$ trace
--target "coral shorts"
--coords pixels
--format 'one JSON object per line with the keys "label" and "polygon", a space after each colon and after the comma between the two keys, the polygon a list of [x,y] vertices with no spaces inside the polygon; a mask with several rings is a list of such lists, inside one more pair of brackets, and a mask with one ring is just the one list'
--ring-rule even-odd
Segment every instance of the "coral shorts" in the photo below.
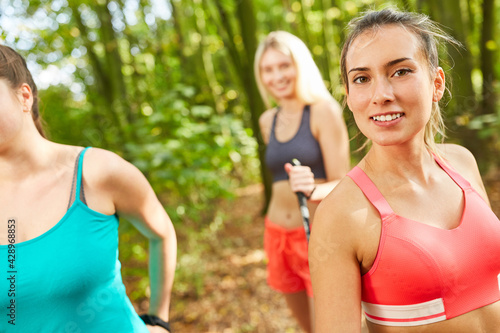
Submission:
{"label": "coral shorts", "polygon": [[268,273],[267,283],[273,289],[283,293],[293,293],[305,290],[308,296],[313,297],[311,280],[308,262],[308,245],[305,233],[304,228],[300,227],[292,229],[287,229],[272,222],[265,216],[265,223],[264,245],[268,261],[267,269]]}

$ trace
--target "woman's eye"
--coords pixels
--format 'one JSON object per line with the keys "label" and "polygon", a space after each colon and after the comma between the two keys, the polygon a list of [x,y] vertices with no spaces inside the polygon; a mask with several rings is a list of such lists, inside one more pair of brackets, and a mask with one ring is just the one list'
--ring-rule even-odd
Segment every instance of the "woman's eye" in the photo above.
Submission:
{"label": "woman's eye", "polygon": [[353,81],[353,83],[364,83],[368,82],[368,78],[363,76],[362,76],[355,78]]}
{"label": "woman's eye", "polygon": [[394,76],[404,76],[411,72],[411,70],[409,69],[400,69],[395,72]]}

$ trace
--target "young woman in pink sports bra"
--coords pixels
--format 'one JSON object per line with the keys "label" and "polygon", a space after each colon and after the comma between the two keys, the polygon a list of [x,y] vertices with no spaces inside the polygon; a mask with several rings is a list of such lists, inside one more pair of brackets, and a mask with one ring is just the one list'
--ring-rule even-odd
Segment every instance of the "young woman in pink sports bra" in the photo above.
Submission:
{"label": "young woman in pink sports bra", "polygon": [[318,206],[310,242],[309,256],[316,311],[315,322],[317,332],[360,332],[363,311],[370,332],[385,333],[442,332],[467,333],[500,332],[500,221],[492,211],[474,158],[470,152],[461,146],[435,143],[436,133],[443,133],[443,124],[438,104],[445,90],[445,74],[438,64],[437,39],[455,42],[424,15],[386,10],[370,12],[351,22],[351,31],[342,49],[341,66],[348,105],[360,130],[372,142],[369,151],[361,161]]}

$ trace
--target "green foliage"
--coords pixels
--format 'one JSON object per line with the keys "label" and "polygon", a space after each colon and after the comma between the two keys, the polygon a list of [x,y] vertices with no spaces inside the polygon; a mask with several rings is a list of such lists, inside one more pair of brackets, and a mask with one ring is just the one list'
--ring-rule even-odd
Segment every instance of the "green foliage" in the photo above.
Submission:
{"label": "green foliage", "polygon": [[167,92],[152,106],[146,103],[142,105],[143,117],[138,118],[134,126],[141,130],[137,133],[141,140],[137,143],[126,143],[126,149],[132,157],[132,162],[144,172],[158,193],[165,193],[162,197],[169,207],[178,207],[172,214],[174,219],[185,214],[191,219],[201,222],[201,217],[211,211],[215,214],[216,208],[212,203],[220,198],[231,196],[234,188],[250,181],[255,181],[258,168],[255,158],[256,144],[250,133],[243,126],[241,120],[230,114],[217,114],[212,107],[204,105],[193,105],[192,98],[197,98],[193,88],[179,85]]}

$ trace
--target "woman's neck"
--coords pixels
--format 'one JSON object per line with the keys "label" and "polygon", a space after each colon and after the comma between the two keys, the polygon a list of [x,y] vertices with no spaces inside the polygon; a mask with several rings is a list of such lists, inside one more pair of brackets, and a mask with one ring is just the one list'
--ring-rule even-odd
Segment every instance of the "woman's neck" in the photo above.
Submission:
{"label": "woman's neck", "polygon": [[36,133],[31,134],[27,133],[20,137],[18,137],[13,140],[0,149],[0,179],[3,181],[10,181],[14,182],[23,180],[33,173],[33,171],[48,164],[48,154],[50,147],[53,143],[45,139]]}
{"label": "woman's neck", "polygon": [[385,177],[386,176],[393,178],[395,177],[405,179],[414,179],[426,182],[429,177],[431,168],[435,166],[434,158],[423,142],[420,144],[415,144],[401,145],[385,147],[374,144],[370,150],[363,159],[362,165],[365,170],[372,175]]}
{"label": "woman's neck", "polygon": [[292,98],[288,99],[283,99],[279,100],[279,105],[282,113],[290,115],[297,114],[301,112],[306,104],[296,98]]}

